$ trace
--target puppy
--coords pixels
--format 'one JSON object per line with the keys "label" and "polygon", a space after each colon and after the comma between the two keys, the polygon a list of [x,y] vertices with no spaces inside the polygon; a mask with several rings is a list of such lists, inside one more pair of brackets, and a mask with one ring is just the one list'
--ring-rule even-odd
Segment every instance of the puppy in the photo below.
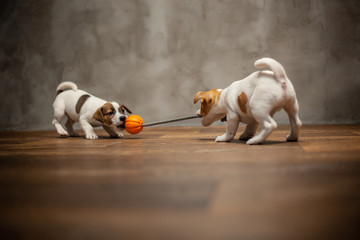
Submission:
{"label": "puppy", "polygon": [[[127,116],[124,112],[132,113],[126,106],[113,102],[108,102],[92,95],[82,90],[78,90],[77,85],[72,82],[64,82],[59,84],[56,90],[56,97],[53,104],[54,114],[54,119],[52,123],[55,127],[58,133],[62,136],[79,136],[74,130],[72,125],[76,122],[79,122],[86,135],[86,139],[97,139],[98,137],[94,132],[93,127],[102,126],[111,137],[120,138],[124,136],[118,131],[124,129]],[[61,119],[65,114],[68,118],[65,126],[67,131],[61,126]],[[69,88],[71,90],[64,91]]]}
{"label": "puppy", "polygon": [[[202,116],[202,126],[209,126],[215,121],[222,119],[226,117],[227,121],[227,128],[225,134],[216,138],[215,142],[227,142],[233,139],[239,126],[239,122],[243,122],[247,124],[245,130],[240,136],[240,140],[247,140],[246,144],[260,144],[266,139],[277,126],[273,118],[274,113],[282,109],[286,111],[289,117],[291,128],[291,132],[287,137],[287,141],[297,141],[302,123],[298,116],[299,108],[294,87],[288,78],[282,65],[274,59],[268,58],[261,58],[254,63],[257,68],[269,67],[272,70],[258,71],[253,73],[244,79],[234,82],[224,90],[220,89],[216,89],[205,92],[198,92],[194,99],[194,104],[201,100],[201,109],[196,113]],[[258,125],[262,126],[259,133],[255,135]]]}

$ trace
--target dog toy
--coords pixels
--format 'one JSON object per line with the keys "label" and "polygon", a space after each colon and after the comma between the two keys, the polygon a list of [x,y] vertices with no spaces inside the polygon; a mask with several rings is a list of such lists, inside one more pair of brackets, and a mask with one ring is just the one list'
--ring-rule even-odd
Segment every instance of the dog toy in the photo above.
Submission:
{"label": "dog toy", "polygon": [[155,122],[144,124],[144,122],[142,118],[140,116],[136,115],[131,115],[126,119],[125,124],[125,130],[131,134],[136,134],[140,133],[143,129],[143,127],[147,127],[157,125],[169,123],[173,122],[180,121],[197,118],[201,118],[201,116],[200,115],[196,115],[178,118],[162,121]]}
{"label": "dog toy", "polygon": [[140,133],[143,129],[142,123],[143,125],[144,121],[143,120],[140,116],[136,115],[132,115],[128,116],[125,122],[125,127],[126,131],[130,133],[131,134],[136,134]]}

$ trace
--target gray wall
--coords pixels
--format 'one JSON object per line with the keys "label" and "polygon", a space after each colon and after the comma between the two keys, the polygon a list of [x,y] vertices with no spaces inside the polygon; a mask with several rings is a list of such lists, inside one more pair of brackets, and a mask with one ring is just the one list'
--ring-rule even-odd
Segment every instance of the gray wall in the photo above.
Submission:
{"label": "gray wall", "polygon": [[[62,81],[74,81],[81,88],[101,97],[128,105],[133,111],[143,117],[146,122],[193,114],[199,106],[192,103],[196,91],[227,87],[234,80],[243,78],[255,70],[252,62],[261,57],[268,56],[279,60],[284,66],[296,89],[301,109],[300,116],[304,123],[359,123],[360,83],[359,77],[360,73],[360,1],[339,0],[150,0],[10,0],[4,2],[0,11],[0,82],[1,109],[0,129],[52,129],[52,103],[57,85]],[[278,114],[276,118],[280,124],[288,122],[285,114]],[[194,120],[183,124],[199,124],[198,120]]]}

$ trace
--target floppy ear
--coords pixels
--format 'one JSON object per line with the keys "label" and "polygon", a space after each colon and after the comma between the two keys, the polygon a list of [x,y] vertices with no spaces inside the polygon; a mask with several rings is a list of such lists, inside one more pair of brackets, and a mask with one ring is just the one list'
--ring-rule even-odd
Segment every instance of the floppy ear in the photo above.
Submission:
{"label": "floppy ear", "polygon": [[194,104],[196,104],[199,100],[200,99],[203,97],[204,93],[205,92],[199,91],[196,95],[194,99]]}
{"label": "floppy ear", "polygon": [[132,114],[132,112],[133,111],[129,110],[129,108],[124,105],[120,105],[120,109],[119,107],[120,110],[125,111],[125,109],[128,113]]}
{"label": "floppy ear", "polygon": [[103,109],[101,106],[100,109],[99,107],[95,113],[94,113],[93,117],[94,119],[103,123],[104,123]]}

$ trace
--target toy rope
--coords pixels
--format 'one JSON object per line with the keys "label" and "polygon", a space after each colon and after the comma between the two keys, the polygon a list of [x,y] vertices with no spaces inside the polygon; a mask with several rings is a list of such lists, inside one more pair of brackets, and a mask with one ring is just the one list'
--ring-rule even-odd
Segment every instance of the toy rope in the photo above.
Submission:
{"label": "toy rope", "polygon": [[169,123],[174,122],[185,120],[197,118],[201,118],[201,115],[192,115],[194,116],[190,116],[178,118],[162,121],[155,122],[144,124],[141,125],[144,127],[152,126],[156,125]]}

